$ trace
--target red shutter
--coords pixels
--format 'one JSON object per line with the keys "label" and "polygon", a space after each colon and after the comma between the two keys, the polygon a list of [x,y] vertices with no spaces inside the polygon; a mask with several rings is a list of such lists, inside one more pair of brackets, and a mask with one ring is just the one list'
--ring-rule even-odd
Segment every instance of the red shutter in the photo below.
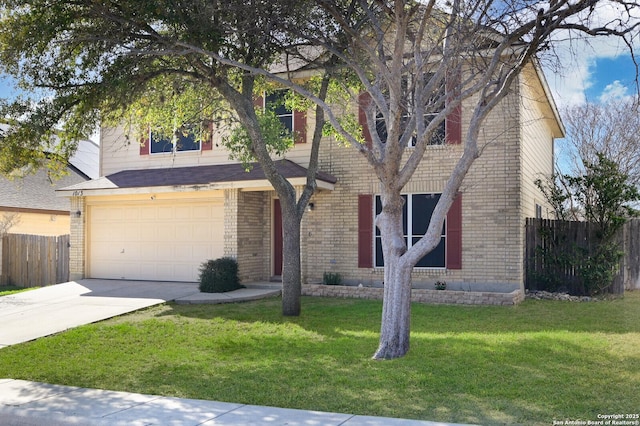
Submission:
{"label": "red shutter", "polygon": [[368,92],[364,92],[359,95],[358,102],[358,117],[359,123],[362,127],[363,131],[363,137],[368,147],[371,149],[372,139],[367,122],[366,115],[366,110],[371,103],[371,96]]}
{"label": "red shutter", "polygon": [[261,109],[264,108],[264,98],[261,96],[257,96],[256,98],[255,96],[253,103],[254,103],[254,107],[257,108]]}
{"label": "red shutter", "polygon": [[462,139],[462,133],[461,122],[462,114],[461,107],[459,104],[447,117],[445,122],[446,142],[448,144],[460,144]]}
{"label": "red shutter", "polygon": [[373,195],[369,194],[358,195],[358,268],[369,268],[373,267]]}
{"label": "red shutter", "polygon": [[149,155],[150,151],[150,140],[147,134],[147,137],[145,137],[141,138],[140,143],[140,152],[139,150],[140,155]]}
{"label": "red shutter", "polygon": [[293,111],[293,126],[295,133],[295,138],[294,140],[296,144],[301,143],[306,143],[307,139],[306,140],[307,135],[306,130],[307,125],[306,116],[306,111]]}
{"label": "red shutter", "polygon": [[449,210],[447,217],[446,242],[446,269],[462,269],[462,195],[458,194]]}
{"label": "red shutter", "polygon": [[211,121],[207,124],[208,126],[208,130],[207,139],[202,141],[201,144],[201,150],[203,151],[212,150],[213,148],[213,122]]}
{"label": "red shutter", "polygon": [[[462,108],[460,103],[447,117],[445,123],[446,144],[460,144],[462,140]],[[446,86],[448,99],[456,96],[459,92],[460,76],[456,74],[457,75],[448,76]]]}

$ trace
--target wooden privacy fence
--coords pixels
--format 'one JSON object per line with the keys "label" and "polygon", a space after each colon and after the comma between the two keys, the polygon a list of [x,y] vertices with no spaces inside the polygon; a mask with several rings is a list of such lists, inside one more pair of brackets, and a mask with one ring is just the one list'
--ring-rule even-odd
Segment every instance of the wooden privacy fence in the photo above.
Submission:
{"label": "wooden privacy fence", "polygon": [[69,247],[70,235],[56,236],[45,236],[14,234],[5,234],[2,238],[2,277],[6,283],[22,287],[30,287],[43,286],[65,282],[69,280]]}
{"label": "wooden privacy fence", "polygon": [[[579,294],[585,291],[579,275],[579,268],[569,262],[558,262],[553,260],[563,257],[558,255],[575,253],[577,249],[589,250],[593,244],[597,244],[594,226],[586,222],[552,220],[528,218],[526,222],[525,263],[525,288],[532,290],[546,290],[549,284],[544,277],[553,277],[554,281],[561,284],[560,290],[566,290],[573,294]],[[640,219],[634,219],[627,222],[617,237],[617,242],[624,255],[619,264],[617,275],[613,278],[613,284],[606,291],[610,293],[621,294],[627,289],[640,289]],[[555,253],[555,255],[548,256],[544,254]]]}

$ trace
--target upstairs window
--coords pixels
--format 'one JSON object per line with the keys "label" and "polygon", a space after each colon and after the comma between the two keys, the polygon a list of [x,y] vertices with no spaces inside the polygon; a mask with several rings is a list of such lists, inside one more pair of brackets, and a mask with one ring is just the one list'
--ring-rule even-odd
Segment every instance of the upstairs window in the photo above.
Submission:
{"label": "upstairs window", "polygon": [[[415,107],[416,101],[414,97],[414,92],[410,85],[412,79],[411,76],[404,76],[402,82],[403,92],[408,93],[409,97],[407,101],[407,105],[403,106],[404,111],[401,118],[401,133],[404,132],[404,128],[411,118],[411,114],[415,112]],[[443,120],[434,131],[429,142],[430,145],[440,145],[445,143],[445,121]],[[376,114],[376,128],[378,135],[383,142],[387,137],[387,131],[386,124],[381,113]],[[425,128],[440,111],[431,111],[425,112],[422,118]],[[432,99],[434,103],[441,103],[445,95],[444,88],[435,93]],[[417,134],[415,129],[408,143],[409,146],[414,146],[417,142]],[[433,74],[424,74],[425,84],[433,77]],[[442,108],[445,108],[443,103]]]}
{"label": "upstairs window", "polygon": [[272,109],[288,132],[294,135],[294,144],[306,143],[306,128],[307,124],[306,119],[306,111],[291,110],[286,104],[285,99],[289,90],[287,89],[281,89],[269,93],[265,93],[264,97],[257,97],[255,100],[255,105],[266,109]]}
{"label": "upstairs window", "polygon": [[189,151],[199,151],[201,148],[201,143],[200,132],[196,130],[196,126],[192,125],[184,126],[182,130],[176,131],[172,138],[150,131],[149,139],[150,143],[150,151],[152,154],[161,153],[182,152]]}
{"label": "upstairs window", "polygon": [[[437,127],[432,134],[429,143],[431,145],[454,144],[460,144],[462,135],[461,120],[462,110],[459,104]],[[424,113],[423,122],[426,127],[440,111],[445,108],[445,104],[449,101],[449,91],[455,92],[458,78],[454,77],[448,77],[446,82],[447,88],[443,87],[433,96],[433,102],[439,104],[441,108],[434,108]],[[368,127],[365,110],[373,103],[369,93],[365,92],[360,95],[358,100],[359,104],[358,120],[363,129],[363,136],[367,144],[371,144],[372,140]],[[376,115],[376,131],[383,142],[387,140],[387,131],[386,124],[381,113],[379,111]],[[409,121],[411,112],[416,111],[413,107],[414,100],[411,96],[401,118],[401,126]],[[408,146],[415,146],[417,139],[417,135],[415,131],[408,141]],[[403,89],[407,92],[411,92],[409,86],[410,78],[406,78],[403,82]],[[425,74],[427,80],[431,78],[432,74]],[[405,129],[400,128],[401,132]]]}
{"label": "upstairs window", "polygon": [[[445,121],[443,120],[434,131],[428,143],[430,145],[441,145],[445,143]],[[376,128],[378,135],[383,143],[386,141],[387,133],[386,125],[381,114],[378,114],[376,118]],[[426,113],[423,118],[425,127],[426,127],[437,113]],[[409,146],[414,146],[417,142],[417,133],[414,131],[409,142]],[[408,122],[410,118],[407,114],[404,114],[402,118],[401,125]]]}
{"label": "upstairs window", "polygon": [[278,90],[265,96],[265,109],[273,109],[273,110],[283,125],[292,135],[294,131],[294,115],[292,110],[285,105],[285,97],[287,93],[287,90]]}

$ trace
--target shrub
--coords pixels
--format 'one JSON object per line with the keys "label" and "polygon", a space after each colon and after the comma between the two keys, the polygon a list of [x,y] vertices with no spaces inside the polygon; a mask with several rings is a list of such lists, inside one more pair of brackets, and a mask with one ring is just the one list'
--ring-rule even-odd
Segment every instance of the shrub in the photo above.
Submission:
{"label": "shrub", "polygon": [[445,290],[446,288],[446,282],[444,281],[439,281],[441,280],[437,281],[436,281],[434,285],[436,290]]}
{"label": "shrub", "polygon": [[238,269],[238,263],[234,258],[227,257],[216,259],[203,262],[200,268],[199,282],[200,282],[199,288],[201,292],[210,293],[221,293],[235,290],[244,287],[239,284]]}
{"label": "shrub", "polygon": [[338,273],[324,272],[323,275],[323,284],[328,285],[341,285],[342,283],[342,279],[340,274]]}

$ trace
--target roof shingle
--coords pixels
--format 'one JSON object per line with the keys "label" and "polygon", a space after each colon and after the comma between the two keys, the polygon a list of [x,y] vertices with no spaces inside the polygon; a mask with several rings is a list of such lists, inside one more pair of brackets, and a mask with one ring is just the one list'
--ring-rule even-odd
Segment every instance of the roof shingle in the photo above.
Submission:
{"label": "roof shingle", "polygon": [[[259,164],[254,163],[249,171],[245,171],[241,164],[229,164],[155,169],[127,170],[111,174],[106,178],[119,188],[129,188],[163,186],[204,185],[213,183],[246,181],[267,179]],[[306,176],[307,169],[288,160],[280,160],[275,162],[277,170],[286,178],[298,178]],[[316,178],[330,183],[334,183],[338,180],[329,173],[318,172]]]}

